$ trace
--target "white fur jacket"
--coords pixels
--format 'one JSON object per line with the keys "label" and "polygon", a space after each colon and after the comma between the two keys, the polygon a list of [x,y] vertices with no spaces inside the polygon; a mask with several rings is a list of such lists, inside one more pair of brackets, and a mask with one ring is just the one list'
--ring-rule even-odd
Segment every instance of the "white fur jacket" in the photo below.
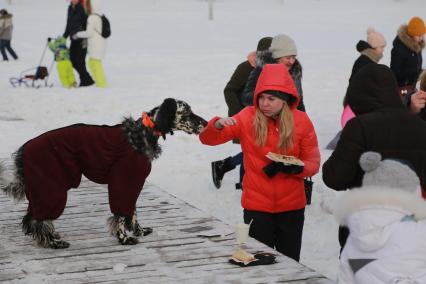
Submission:
{"label": "white fur jacket", "polygon": [[100,15],[102,15],[101,3],[100,0],[92,0],[92,14],[90,14],[87,20],[87,27],[85,31],[81,31],[76,33],[76,37],[81,38],[87,38],[88,42],[87,43],[88,54],[89,58],[101,60],[104,58],[105,54],[107,40],[101,36],[102,26],[102,21]]}
{"label": "white fur jacket", "polygon": [[376,187],[363,187],[345,192],[337,199],[334,213],[339,224],[348,226],[350,230],[350,235],[342,252],[340,262],[339,283],[350,284],[372,283],[376,284],[383,283],[410,283],[415,284],[426,283],[426,202],[420,196],[393,189]]}

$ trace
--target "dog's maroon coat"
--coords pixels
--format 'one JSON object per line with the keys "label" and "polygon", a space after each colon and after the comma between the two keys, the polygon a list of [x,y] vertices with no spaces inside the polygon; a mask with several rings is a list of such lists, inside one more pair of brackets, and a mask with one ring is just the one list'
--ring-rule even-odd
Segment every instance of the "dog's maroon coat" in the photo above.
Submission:
{"label": "dog's maroon coat", "polygon": [[62,214],[66,204],[68,190],[79,186],[82,174],[95,183],[108,184],[109,203],[112,214],[132,216],[135,210],[136,202],[145,181],[151,170],[151,163],[146,156],[135,151],[129,143],[125,133],[120,125],[112,126],[104,126],[77,124],[47,132],[27,142],[24,146],[23,156],[24,180],[26,195],[29,202],[29,211],[35,220],[56,219]]}

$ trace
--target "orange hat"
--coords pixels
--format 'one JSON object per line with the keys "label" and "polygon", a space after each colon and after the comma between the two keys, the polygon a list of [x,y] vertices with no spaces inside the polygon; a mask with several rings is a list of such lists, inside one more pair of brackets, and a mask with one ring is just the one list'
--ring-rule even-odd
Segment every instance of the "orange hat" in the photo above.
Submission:
{"label": "orange hat", "polygon": [[426,32],[426,28],[424,23],[422,19],[418,17],[414,17],[410,19],[410,20],[407,27],[407,33],[411,36],[423,36]]}

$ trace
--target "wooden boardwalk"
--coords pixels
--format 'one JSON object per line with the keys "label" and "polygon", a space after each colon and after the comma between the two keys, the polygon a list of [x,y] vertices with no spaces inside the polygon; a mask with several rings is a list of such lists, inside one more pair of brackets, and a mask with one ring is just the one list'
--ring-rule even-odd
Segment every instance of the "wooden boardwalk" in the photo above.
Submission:
{"label": "wooden boardwalk", "polygon": [[[84,180],[79,188],[69,191],[67,208],[62,216],[55,222],[56,230],[71,244],[70,248],[63,250],[44,249],[36,247],[30,238],[22,233],[19,224],[26,209],[26,203],[16,204],[0,192],[0,283],[178,283],[309,283],[327,284],[333,282],[314,271],[282,255],[277,257],[278,263],[272,265],[247,267],[243,268],[228,263],[228,258],[237,247],[233,233],[233,228],[151,184],[146,185],[138,201],[138,218],[142,226],[153,227],[154,233],[140,239],[140,243],[134,246],[120,246],[115,238],[109,235],[106,228],[106,220],[110,215],[106,187]],[[247,247],[249,252],[264,251],[272,252],[270,248],[250,238]]]}

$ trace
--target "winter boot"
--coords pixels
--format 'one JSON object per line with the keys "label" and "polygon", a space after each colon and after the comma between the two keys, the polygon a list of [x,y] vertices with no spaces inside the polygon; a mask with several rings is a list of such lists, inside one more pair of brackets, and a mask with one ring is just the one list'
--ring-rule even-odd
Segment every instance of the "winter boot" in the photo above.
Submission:
{"label": "winter boot", "polygon": [[231,157],[225,158],[227,159],[212,162],[211,164],[212,168],[212,176],[215,187],[218,189],[221,187],[221,183],[225,173],[234,169],[236,166],[232,164],[232,162]]}

